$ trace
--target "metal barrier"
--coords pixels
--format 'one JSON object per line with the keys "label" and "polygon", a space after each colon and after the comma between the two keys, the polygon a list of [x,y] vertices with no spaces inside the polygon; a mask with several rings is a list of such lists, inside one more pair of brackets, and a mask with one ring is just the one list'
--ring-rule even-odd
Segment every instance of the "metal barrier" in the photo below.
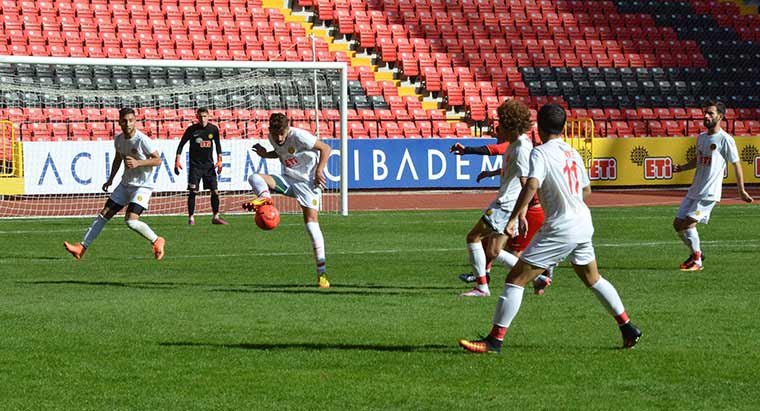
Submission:
{"label": "metal barrier", "polygon": [[571,119],[566,122],[564,133],[564,137],[565,141],[578,151],[587,167],[593,157],[594,127],[594,121],[590,118],[579,118],[577,119]]}
{"label": "metal barrier", "polygon": [[0,120],[0,177],[23,177],[23,165],[22,146],[16,138],[14,123],[7,120]]}

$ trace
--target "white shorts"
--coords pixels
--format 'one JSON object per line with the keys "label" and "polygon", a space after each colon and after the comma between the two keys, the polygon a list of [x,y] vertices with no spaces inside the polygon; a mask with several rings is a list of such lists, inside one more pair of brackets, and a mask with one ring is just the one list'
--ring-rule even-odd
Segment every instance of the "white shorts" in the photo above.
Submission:
{"label": "white shorts", "polygon": [[511,214],[511,210],[504,210],[500,208],[491,206],[484,211],[482,219],[496,234],[502,235],[506,234],[504,232]]}
{"label": "white shorts", "polygon": [[123,184],[119,184],[111,194],[110,199],[114,202],[122,206],[128,206],[129,203],[135,203],[147,210],[149,207],[149,203],[153,189],[140,186],[130,186]]}
{"label": "white shorts", "polygon": [[708,223],[712,210],[716,204],[716,201],[693,199],[686,196],[682,201],[677,213],[676,218],[683,220],[685,220],[689,218],[699,223],[706,224]]}
{"label": "white shorts", "polygon": [[275,175],[270,175],[275,181],[275,191],[279,193],[287,196],[296,198],[299,204],[304,207],[319,210],[321,209],[321,197],[322,191],[319,187],[314,187],[313,183],[292,179],[287,176]]}
{"label": "white shorts", "polygon": [[591,241],[581,243],[567,242],[567,240],[559,240],[555,237],[545,236],[543,232],[539,230],[520,258],[522,260],[534,266],[546,269],[551,266],[558,264],[570,255],[570,262],[575,265],[585,265],[590,263],[595,260],[595,252]]}

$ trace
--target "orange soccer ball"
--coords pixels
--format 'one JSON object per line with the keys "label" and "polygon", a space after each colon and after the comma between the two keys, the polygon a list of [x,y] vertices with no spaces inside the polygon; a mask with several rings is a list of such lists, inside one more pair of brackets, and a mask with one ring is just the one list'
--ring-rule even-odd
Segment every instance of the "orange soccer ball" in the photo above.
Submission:
{"label": "orange soccer ball", "polygon": [[277,227],[280,221],[280,216],[279,212],[275,206],[271,205],[264,205],[259,207],[256,211],[254,218],[256,225],[260,228],[264,230],[271,230]]}

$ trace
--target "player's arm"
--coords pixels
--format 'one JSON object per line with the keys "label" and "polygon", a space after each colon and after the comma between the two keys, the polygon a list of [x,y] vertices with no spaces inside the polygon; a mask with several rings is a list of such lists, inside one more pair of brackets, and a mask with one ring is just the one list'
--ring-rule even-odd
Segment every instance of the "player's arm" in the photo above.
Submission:
{"label": "player's arm", "polygon": [[681,165],[676,164],[675,166],[674,164],[671,171],[675,173],[692,169],[696,167],[697,160],[696,157],[690,160],[687,164]]}
{"label": "player's arm", "polygon": [[[505,231],[508,235],[513,236],[515,235],[515,229],[518,221],[525,227],[527,226],[525,216],[527,212],[527,209],[531,201],[536,194],[539,186],[538,180],[532,177],[530,178],[526,178],[524,184],[516,202]],[[521,177],[521,183],[523,178]]]}
{"label": "player's arm", "polygon": [[215,165],[217,174],[221,174],[223,165],[223,160],[221,144],[219,134],[218,127],[215,127],[213,139],[216,150],[217,158]]}
{"label": "player's arm", "polygon": [[319,152],[320,156],[319,161],[315,169],[315,184],[320,187],[324,187],[326,183],[326,179],[324,175],[324,169],[327,163],[329,156],[331,152],[331,148],[325,143],[321,141],[317,140],[314,145],[313,149]]}
{"label": "player's arm", "polygon": [[160,155],[158,151],[153,151],[146,160],[142,160],[136,159],[132,157],[128,156],[125,159],[125,165],[127,169],[130,169],[140,167],[152,167],[157,166],[161,164],[161,160]]}
{"label": "player's arm", "polygon": [[489,151],[487,146],[481,146],[473,147],[465,146],[460,143],[456,143],[450,147],[450,152],[456,155],[474,154],[481,155],[490,155]]}
{"label": "player's arm", "polygon": [[591,187],[592,186],[588,185],[582,188],[582,194],[584,202],[588,199],[587,198],[591,195]]}
{"label": "player's arm", "polygon": [[179,175],[179,170],[183,169],[181,161],[181,155],[184,145],[189,141],[190,137],[190,126],[185,131],[178,145],[176,152],[175,164],[174,171],[176,175]]}
{"label": "player's arm", "polygon": [[739,161],[732,163],[735,172],[737,184],[737,190],[739,195],[742,200],[748,203],[752,203],[753,199],[746,190],[744,186],[744,182],[743,171],[741,165]]}
{"label": "player's arm", "polygon": [[275,151],[267,151],[266,148],[261,145],[262,144],[257,143],[252,146],[252,150],[255,151],[258,156],[262,158],[269,158],[273,159],[278,157]]}
{"label": "player's arm", "polygon": [[114,157],[111,167],[111,171],[110,171],[108,180],[103,184],[102,189],[103,191],[107,191],[109,186],[113,183],[113,180],[121,165],[123,159],[120,153],[116,150]]}
{"label": "player's arm", "polygon": [[482,171],[476,178],[476,182],[480,182],[483,179],[500,175],[500,174],[502,170],[500,167],[499,169]]}
{"label": "player's arm", "polygon": [[505,143],[471,147],[462,145],[461,143],[456,143],[450,147],[450,152],[459,155],[471,154],[480,155],[500,155],[504,153],[509,144],[510,143],[506,142]]}

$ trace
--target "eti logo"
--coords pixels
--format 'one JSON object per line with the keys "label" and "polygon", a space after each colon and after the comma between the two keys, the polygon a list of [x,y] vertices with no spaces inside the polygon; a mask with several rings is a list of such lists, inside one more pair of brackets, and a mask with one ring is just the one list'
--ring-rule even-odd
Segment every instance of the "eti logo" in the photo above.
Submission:
{"label": "eti logo", "polygon": [[644,159],[644,178],[647,180],[672,179],[672,159],[669,157],[648,157]]}
{"label": "eti logo", "polygon": [[600,180],[617,180],[617,160],[612,156],[611,158],[592,158],[589,167],[589,179],[593,181]]}

